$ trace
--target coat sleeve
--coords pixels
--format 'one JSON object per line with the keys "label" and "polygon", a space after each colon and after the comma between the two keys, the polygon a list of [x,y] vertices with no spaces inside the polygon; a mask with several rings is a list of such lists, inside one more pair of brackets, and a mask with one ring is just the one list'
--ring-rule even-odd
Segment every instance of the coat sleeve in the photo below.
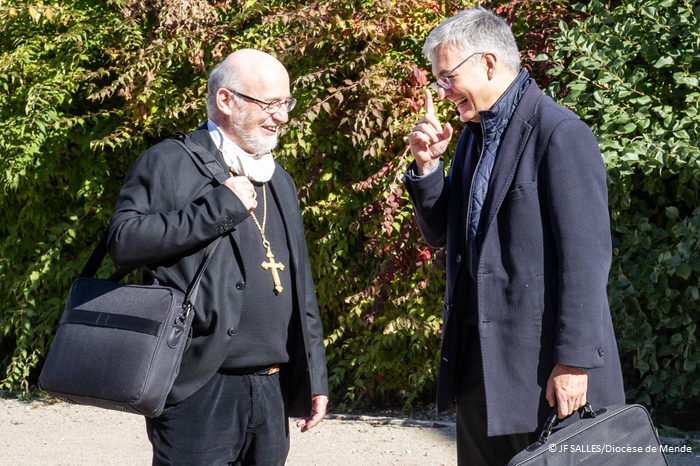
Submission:
{"label": "coat sleeve", "polygon": [[447,218],[449,194],[449,185],[450,175],[446,178],[444,174],[444,162],[441,160],[437,167],[427,175],[421,176],[415,176],[415,161],[410,165],[403,179],[404,184],[410,196],[418,226],[422,236],[428,245],[435,248],[442,248],[446,246],[447,240]]}
{"label": "coat sleeve", "polygon": [[[288,214],[289,226],[289,231],[293,237],[292,241],[296,244],[295,253],[295,276],[300,312],[303,340],[303,346],[297,350],[304,352],[296,357],[306,359],[307,365],[296,365],[295,370],[303,370],[303,374],[298,372],[292,377],[298,386],[291,391],[292,400],[290,412],[294,415],[308,416],[312,411],[311,397],[305,395],[329,395],[327,366],[323,327],[315,290],[301,211],[299,205],[296,188],[293,180],[289,174],[280,167],[278,168],[283,180],[280,193],[283,197],[284,211]],[[301,384],[304,379],[308,379],[308,389],[310,393],[306,393]]]}
{"label": "coat sleeve", "polygon": [[[313,395],[329,395],[327,367],[323,328],[309,261],[304,259],[305,277],[305,300],[301,303],[304,305],[306,332],[308,343],[308,349],[309,367],[311,374],[311,391]],[[304,257],[308,258],[305,240],[302,238],[303,245],[299,251]]]}
{"label": "coat sleeve", "polygon": [[558,310],[554,362],[563,365],[586,368],[595,368],[603,365],[603,342],[605,331],[604,321],[610,317],[607,296],[607,284],[612,252],[605,168],[596,139],[586,124],[577,118],[569,118],[561,121],[553,132],[547,145],[545,160],[547,199],[558,262]]}
{"label": "coat sleeve", "polygon": [[174,142],[166,140],[143,153],[133,165],[118,195],[113,215],[110,220],[108,250],[113,261],[118,265],[142,265],[156,263],[181,257],[202,248],[219,236],[227,233],[249,215],[243,204],[231,190],[222,185],[213,187],[210,178],[202,174],[186,152]]}

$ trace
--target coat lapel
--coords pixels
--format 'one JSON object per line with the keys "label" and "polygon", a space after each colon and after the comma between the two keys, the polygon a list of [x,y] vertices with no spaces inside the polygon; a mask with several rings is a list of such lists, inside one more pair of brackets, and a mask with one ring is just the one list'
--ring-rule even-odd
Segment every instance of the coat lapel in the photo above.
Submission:
{"label": "coat lapel", "polygon": [[[459,235],[448,240],[449,249],[447,257],[453,257],[459,254],[464,255],[461,245],[466,243],[466,211],[468,203],[468,197],[465,193],[470,192],[471,177],[468,160],[470,156],[469,152],[474,138],[466,128],[460,137],[448,175],[450,197],[455,200],[450,203],[448,214],[448,235]],[[457,267],[450,268],[455,272],[448,275],[446,296],[448,296],[449,304],[453,304],[452,293],[455,289],[462,263],[458,263]],[[451,245],[457,245],[458,251],[453,251]]]}
{"label": "coat lapel", "polygon": [[542,94],[536,84],[532,83],[523,96],[520,103],[513,114],[500,145],[499,152],[496,158],[490,181],[491,184],[484,203],[485,227],[486,233],[505,199],[510,188],[521,158],[532,131],[534,114],[524,117],[518,113],[518,108],[536,108],[537,102]]}
{"label": "coat lapel", "polygon": [[292,233],[300,227],[295,225],[292,216],[299,208],[296,202],[296,193],[292,190],[288,189],[288,184],[284,178],[285,173],[282,167],[275,161],[276,168],[271,179],[268,184],[273,197],[278,206],[279,210],[285,229],[289,250],[291,266],[295,270],[298,263],[298,245],[294,238],[300,237]]}

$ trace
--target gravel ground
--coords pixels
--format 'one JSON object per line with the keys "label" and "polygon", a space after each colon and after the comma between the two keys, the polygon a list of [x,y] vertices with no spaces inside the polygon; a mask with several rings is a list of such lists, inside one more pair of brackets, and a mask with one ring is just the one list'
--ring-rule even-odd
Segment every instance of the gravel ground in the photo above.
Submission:
{"label": "gravel ground", "polygon": [[[91,466],[96,465],[133,466],[150,464],[150,446],[146,437],[143,419],[135,415],[58,402],[33,401],[28,403],[12,399],[0,399],[0,466]],[[369,415],[329,415],[319,426],[303,434],[293,427],[288,466],[339,466],[364,465],[439,466],[456,464],[454,415],[450,412],[438,418],[430,415],[426,408],[407,415],[400,415],[390,411],[373,413]],[[693,446],[693,454],[669,454],[670,466],[700,466],[700,449]],[[688,444],[686,439],[664,438],[661,443],[672,445]]]}

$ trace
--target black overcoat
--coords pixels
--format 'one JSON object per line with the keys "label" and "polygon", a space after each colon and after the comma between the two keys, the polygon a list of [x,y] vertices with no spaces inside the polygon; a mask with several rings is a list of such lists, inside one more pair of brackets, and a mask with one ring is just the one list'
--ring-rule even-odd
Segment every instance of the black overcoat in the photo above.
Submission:
{"label": "black overcoat", "polygon": [[[595,408],[625,402],[619,358],[607,299],[606,288],[611,259],[611,240],[607,199],[606,173],[597,142],[589,128],[576,115],[545,97],[532,79],[503,134],[490,181],[477,234],[484,238],[476,273],[476,299],[478,303],[478,330],[482,351],[489,435],[535,432],[551,411],[545,399],[546,384],[555,364],[589,368],[588,398]],[[458,275],[466,272],[466,204],[473,174],[464,168],[464,159],[476,143],[469,128],[463,130],[447,177],[442,167],[424,177],[406,176],[405,180],[421,232],[428,245],[446,249],[447,281],[438,390],[438,410],[445,410],[455,399],[455,379],[466,332],[464,317],[468,299]]]}
{"label": "black overcoat", "polygon": [[[184,354],[181,368],[167,403],[176,403],[188,397],[204,385],[221,366],[240,321],[245,276],[239,251],[243,248],[236,226],[250,216],[239,198],[226,186],[213,184],[208,174],[201,172],[190,157],[176,141],[170,139],[157,144],[140,155],[133,165],[118,196],[110,225],[108,248],[112,260],[118,265],[141,266],[146,281],[152,280],[185,291],[201,263],[206,246],[219,236],[224,236],[203,276],[196,301],[192,337]],[[313,283],[295,185],[289,174],[278,163],[268,186],[281,214],[287,235],[290,259],[294,308],[288,343],[290,362],[282,367],[281,377],[285,385],[288,414],[294,416],[310,415],[312,394],[328,395],[326,363],[322,327]],[[191,138],[210,151],[224,168],[225,163],[204,126],[190,134]]]}

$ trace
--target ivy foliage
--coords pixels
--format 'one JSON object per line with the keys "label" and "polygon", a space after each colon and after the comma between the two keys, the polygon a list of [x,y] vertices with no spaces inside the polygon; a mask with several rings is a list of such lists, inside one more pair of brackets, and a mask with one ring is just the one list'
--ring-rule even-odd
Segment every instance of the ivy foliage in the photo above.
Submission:
{"label": "ivy foliage", "polygon": [[700,407],[700,352],[697,323],[700,319],[700,209],[697,202],[700,178],[700,5],[697,1],[675,0],[625,1],[611,5],[596,1],[574,6],[586,18],[561,26],[561,34],[555,38],[556,50],[550,57],[557,65],[551,72],[556,81],[549,89],[588,122],[598,138],[608,171],[614,247],[614,254],[609,286],[610,301],[624,367],[628,401],[644,403],[662,417]]}

